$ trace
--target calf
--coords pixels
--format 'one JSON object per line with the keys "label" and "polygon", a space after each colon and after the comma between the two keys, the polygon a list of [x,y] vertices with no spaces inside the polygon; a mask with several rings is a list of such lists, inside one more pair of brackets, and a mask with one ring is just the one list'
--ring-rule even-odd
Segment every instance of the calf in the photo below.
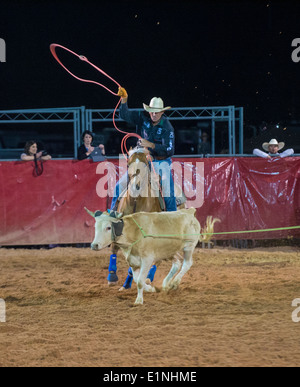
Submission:
{"label": "calf", "polygon": [[[208,241],[211,239],[215,223],[218,219],[207,218],[207,223],[204,234],[200,235],[201,226],[195,216],[195,209],[191,208],[170,212],[162,212],[156,213],[140,212],[122,217],[122,214],[115,212],[103,212],[97,211],[94,213],[88,210],[88,213],[95,218],[95,238],[91,245],[92,250],[99,250],[108,246],[113,242],[120,247],[128,264],[132,267],[134,280],[137,284],[138,292],[137,298],[134,304],[143,304],[143,290],[151,292],[155,292],[155,288],[145,283],[148,272],[152,265],[161,260],[173,259],[173,264],[170,271],[164,280],[162,286],[164,290],[174,289],[178,287],[184,274],[189,270],[193,263],[192,256],[198,241]],[[183,251],[183,261],[182,266],[178,255],[178,251]],[[181,267],[179,274],[175,275]]]}

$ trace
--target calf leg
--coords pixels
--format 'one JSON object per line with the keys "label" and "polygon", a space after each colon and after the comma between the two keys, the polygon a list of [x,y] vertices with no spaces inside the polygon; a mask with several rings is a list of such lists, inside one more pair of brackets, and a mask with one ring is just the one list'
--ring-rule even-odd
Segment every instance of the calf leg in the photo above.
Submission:
{"label": "calf leg", "polygon": [[171,270],[165,278],[162,285],[163,290],[166,291],[170,288],[168,287],[170,282],[176,273],[177,273],[181,266],[181,262],[179,258],[180,257],[182,258],[180,254],[178,252],[174,257],[172,264]]}
{"label": "calf leg", "polygon": [[182,279],[182,278],[190,268],[192,266],[193,262],[193,254],[194,248],[188,250],[184,250],[184,261],[182,267],[180,271],[175,277],[174,279],[170,281],[168,288],[171,289],[176,289],[179,285]]}
{"label": "calf leg", "polygon": [[140,271],[140,268],[136,268],[136,269],[131,268],[132,270],[133,280],[137,283]]}
{"label": "calf leg", "polygon": [[[150,291],[150,287],[152,290],[152,286],[148,285],[145,284],[146,279],[153,262],[153,258],[151,257],[149,258],[143,258],[142,261],[141,268],[136,270],[133,271],[134,279],[137,284],[138,294],[136,299],[135,304],[143,304],[143,291],[145,287],[145,290]],[[137,271],[138,270],[138,273],[134,273]]]}

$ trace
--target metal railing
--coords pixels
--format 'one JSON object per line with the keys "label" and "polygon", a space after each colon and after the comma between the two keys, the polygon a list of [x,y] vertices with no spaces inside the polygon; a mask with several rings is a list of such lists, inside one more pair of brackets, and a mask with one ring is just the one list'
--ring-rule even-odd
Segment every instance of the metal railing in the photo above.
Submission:
{"label": "metal railing", "polygon": [[[94,131],[94,123],[99,122],[112,122],[114,109],[86,109],[84,105],[80,107],[58,108],[32,109],[0,111],[0,124],[16,124],[55,123],[71,123],[73,126],[74,152],[74,157],[77,158],[77,151],[81,141],[82,133],[86,130]],[[228,127],[228,153],[232,155],[236,155],[236,124],[238,124],[238,154],[243,154],[243,108],[232,106],[220,106],[216,107],[184,107],[174,108],[165,114],[172,121],[186,121],[190,120],[211,122],[211,153],[215,155],[216,124],[222,122],[227,123]],[[118,110],[115,117],[115,122],[123,121],[119,116]],[[132,109],[130,110],[143,111],[143,109]]]}
{"label": "metal railing", "polygon": [[[212,155],[215,151],[216,122],[224,122],[228,124],[228,149],[230,154],[236,154],[236,123],[238,123],[239,132],[239,149],[238,153],[243,153],[243,107],[227,106],[220,106],[218,107],[182,107],[174,108],[164,114],[171,120],[177,120],[184,121],[188,120],[203,121],[207,121],[211,123],[211,137]],[[113,109],[85,109],[85,128],[93,132],[94,123],[101,122],[111,122],[113,118]],[[119,116],[119,112],[117,112],[115,118],[115,122],[123,121]],[[128,110],[143,111],[143,109],[130,109]]]}
{"label": "metal railing", "polygon": [[74,150],[74,154],[77,158],[77,150],[80,143],[80,137],[84,121],[83,122],[85,106],[81,107],[59,108],[31,109],[0,111],[0,124],[15,124],[58,123],[71,123],[73,126]]}

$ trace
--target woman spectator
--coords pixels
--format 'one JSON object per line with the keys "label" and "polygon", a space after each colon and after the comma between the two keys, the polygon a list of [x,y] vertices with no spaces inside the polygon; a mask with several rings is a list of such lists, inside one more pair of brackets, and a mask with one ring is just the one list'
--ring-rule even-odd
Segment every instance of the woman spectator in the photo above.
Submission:
{"label": "woman spectator", "polygon": [[[93,140],[94,136],[92,132],[91,132],[87,130],[83,132],[82,137],[83,144],[78,148],[78,157],[77,155],[78,160],[83,160],[89,158],[91,154],[94,150],[95,149],[92,145]],[[103,144],[99,144],[99,146],[98,146],[102,151],[102,155],[105,155],[105,148]]]}
{"label": "woman spectator", "polygon": [[26,142],[24,149],[24,153],[21,154],[21,160],[26,161],[32,161],[35,159],[40,159],[44,161],[52,159],[51,158],[51,157],[46,151],[42,151],[44,150],[38,152],[38,149],[37,142],[33,140]]}

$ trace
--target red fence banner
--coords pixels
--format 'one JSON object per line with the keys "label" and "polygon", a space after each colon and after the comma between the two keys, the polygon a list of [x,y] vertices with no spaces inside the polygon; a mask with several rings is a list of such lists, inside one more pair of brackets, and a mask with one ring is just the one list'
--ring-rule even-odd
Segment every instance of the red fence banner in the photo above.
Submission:
{"label": "red fence banner", "polygon": [[[215,226],[215,239],[268,239],[292,237],[300,237],[300,228],[291,228],[300,225],[300,157],[278,158],[270,160],[255,158],[227,158],[173,158],[174,179],[182,188],[187,198],[187,206],[197,208],[196,216],[203,226],[208,215],[221,219]],[[126,162],[115,159],[96,164],[89,160],[56,160],[43,162],[43,173],[36,177],[34,162],[0,161],[0,246],[90,243],[94,236],[94,219],[84,210],[85,206],[92,211],[99,210],[103,211],[110,207],[111,198],[115,184],[126,169]]]}

